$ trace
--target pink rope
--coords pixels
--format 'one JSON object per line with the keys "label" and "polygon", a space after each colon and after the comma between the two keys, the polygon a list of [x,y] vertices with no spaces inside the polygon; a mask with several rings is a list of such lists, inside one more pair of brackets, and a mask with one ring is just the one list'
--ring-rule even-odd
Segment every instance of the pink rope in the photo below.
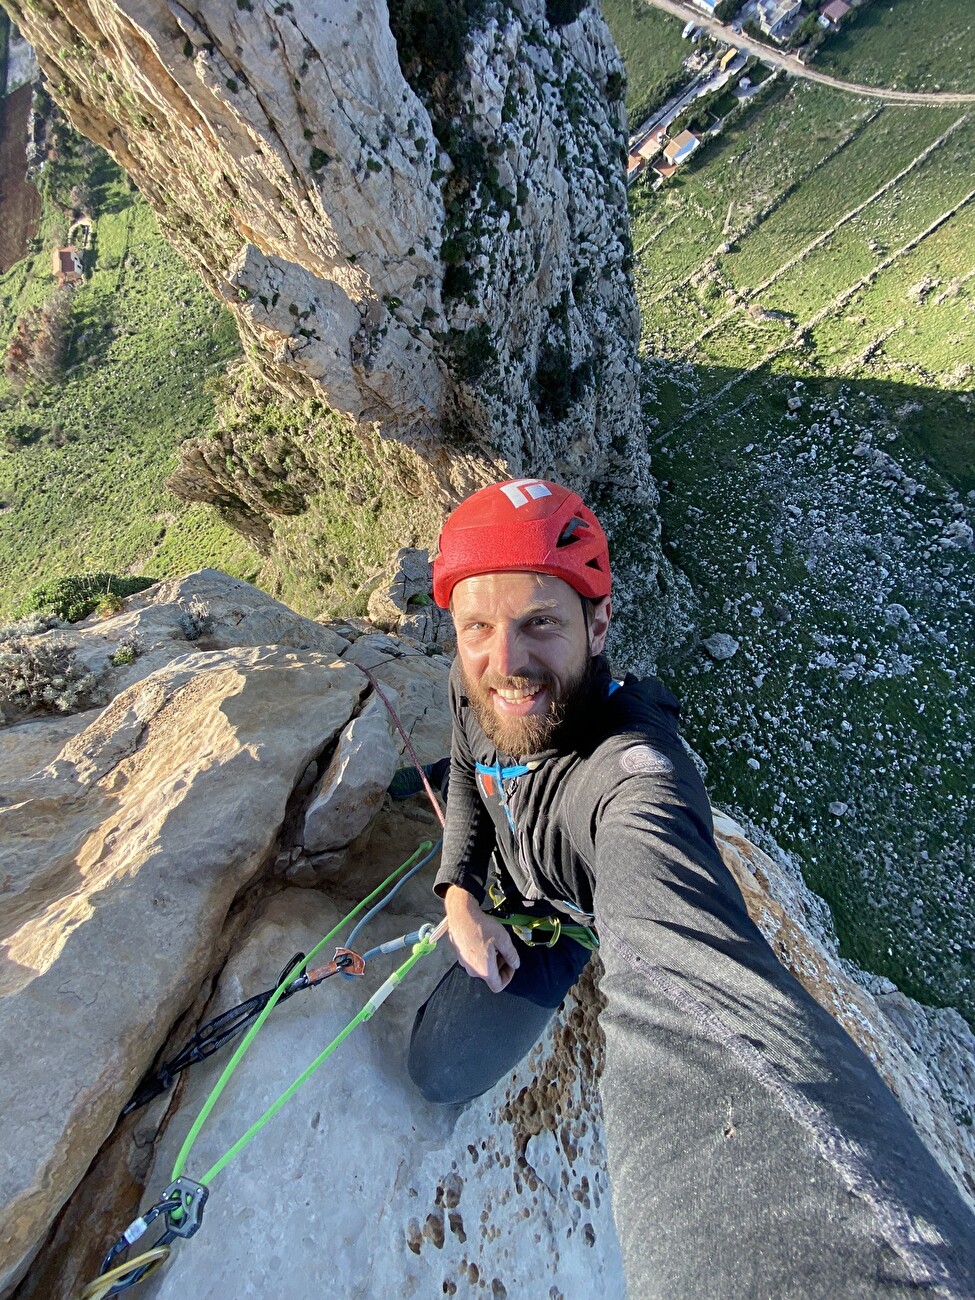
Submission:
{"label": "pink rope", "polygon": [[366,676],[376,693],[383,702],[403,740],[407,751],[418,771],[426,793],[436,816],[442,828],[445,828],[445,817],[409,736],[391,703],[373,674],[361,665],[355,665]]}

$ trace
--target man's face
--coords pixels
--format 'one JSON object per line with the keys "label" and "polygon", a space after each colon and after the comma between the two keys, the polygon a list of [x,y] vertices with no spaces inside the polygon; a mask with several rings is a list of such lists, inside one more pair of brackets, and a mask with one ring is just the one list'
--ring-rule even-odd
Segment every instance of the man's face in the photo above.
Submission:
{"label": "man's face", "polygon": [[549,748],[572,705],[585,689],[593,655],[603,650],[610,613],[609,599],[598,602],[588,635],[584,610],[579,594],[559,577],[528,572],[502,572],[475,576],[459,582],[454,589],[451,604],[466,692],[484,732],[502,754],[525,755]]}

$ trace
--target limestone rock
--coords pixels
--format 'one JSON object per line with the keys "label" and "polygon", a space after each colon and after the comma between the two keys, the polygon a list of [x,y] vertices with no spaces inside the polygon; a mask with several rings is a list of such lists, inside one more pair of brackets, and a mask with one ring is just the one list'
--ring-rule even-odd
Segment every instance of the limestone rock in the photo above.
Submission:
{"label": "limestone rock", "polygon": [[[399,754],[398,738],[386,706],[374,693],[361,712],[341,733],[335,753],[326,771],[313,791],[304,819],[303,844],[306,852],[320,854],[332,852],[346,846],[366,828],[380,805],[398,764]],[[388,701],[396,708],[399,696],[391,688],[387,694]]]}
{"label": "limestone rock", "polygon": [[539,474],[583,485],[612,470],[647,476],[639,448],[638,317],[631,281],[624,167],[626,137],[622,64],[597,5],[584,5],[574,22],[550,16],[545,0],[485,4],[430,49],[410,16],[375,0],[243,8],[206,1],[91,4],[91,0],[10,0],[15,21],[35,47],[52,93],[75,126],[114,155],[156,210],[165,233],[234,313],[247,349],[282,386],[323,396],[332,407],[428,455],[423,489],[456,491],[454,458],[443,447],[463,443],[482,480],[505,464],[512,475]]}
{"label": "limestone rock", "polygon": [[125,600],[121,611],[105,619],[93,615],[79,623],[38,634],[36,640],[41,644],[52,639],[64,645],[82,670],[93,674],[107,699],[187,653],[188,648],[215,650],[241,646],[279,645],[311,650],[336,658],[350,643],[331,629],[299,615],[254,586],[216,570],[205,569],[181,579],[162,582]]}
{"label": "limestone rock", "polygon": [[732,658],[740,647],[739,642],[728,634],[718,632],[703,640],[703,645],[713,659],[720,661]]}
{"label": "limestone rock", "polygon": [[[215,1182],[199,1234],[179,1248],[163,1275],[142,1288],[147,1300],[203,1295],[215,1300],[274,1295],[297,1300],[325,1289],[366,1296],[546,1296],[552,1293],[622,1300],[624,1292],[609,1199],[592,1061],[599,1056],[591,981],[585,979],[530,1060],[466,1109],[430,1107],[416,1092],[405,1073],[406,1047],[415,1010],[450,960],[447,952],[425,958],[370,1022],[355,1031]],[[227,1149],[347,1022],[395,963],[390,957],[359,982],[333,981],[293,998],[270,1018],[232,1080],[232,1102],[218,1106],[201,1132],[186,1172],[198,1174]],[[291,891],[272,899],[226,968],[208,1016],[273,983],[284,958],[296,949],[308,950],[340,915],[333,902],[309,891]],[[156,1148],[148,1201],[168,1183],[173,1159],[221,1068],[214,1060],[193,1068],[178,1107]],[[376,918],[368,932],[377,944],[436,916],[425,884],[404,910]]]}
{"label": "limestone rock", "polygon": [[329,745],[350,717],[366,686],[358,670],[313,652],[273,646],[187,654],[124,692],[30,781],[18,783],[12,803],[0,788],[0,877],[5,885],[1,910],[0,1037],[17,1048],[0,1062],[0,1100],[6,1135],[0,1154],[3,1211],[0,1221],[0,1292],[21,1275],[63,1203],[112,1129],[134,1086],[218,956],[231,904],[269,859],[293,788],[310,760]]}
{"label": "limestone rock", "polygon": [[93,711],[69,716],[36,717],[0,730],[0,786],[8,787],[23,780],[36,770],[45,766],[59,753],[65,743],[88,725],[94,715]]}
{"label": "limestone rock", "polygon": [[975,1211],[975,1135],[971,1123],[975,1092],[975,1036],[958,1013],[923,1007],[902,995],[886,981],[879,982],[841,959],[827,906],[806,888],[797,869],[791,873],[750,842],[741,827],[725,814],[714,811],[717,845],[741,888],[751,916],[780,959],[821,1005],[831,1013],[865,1052],[891,1088],[923,1140],[953,1180],[971,1208]]}
{"label": "limestone rock", "polygon": [[434,602],[432,588],[432,566],[426,549],[402,548],[393,559],[391,576],[383,579],[370,596],[368,604],[369,617],[375,625],[389,631],[396,631],[426,644],[437,644],[448,649],[454,645],[455,639],[452,620],[448,611],[442,610]]}
{"label": "limestone rock", "polygon": [[[367,667],[383,687],[390,686],[398,696],[397,712],[422,763],[432,763],[450,752],[450,722],[447,700],[450,661],[441,655],[428,655],[418,646],[412,648],[402,639],[380,634],[361,636],[343,654],[344,660]],[[401,756],[406,747],[401,745]]]}

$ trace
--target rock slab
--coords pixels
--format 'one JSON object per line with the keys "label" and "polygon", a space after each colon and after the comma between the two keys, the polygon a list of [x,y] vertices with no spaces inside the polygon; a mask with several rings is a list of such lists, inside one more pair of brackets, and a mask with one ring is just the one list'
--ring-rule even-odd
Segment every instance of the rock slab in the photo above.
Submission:
{"label": "rock slab", "polygon": [[0,1040],[15,1047],[0,1062],[0,1103],[6,1134],[0,1153],[3,1213],[0,1219],[0,1294],[22,1275],[55,1215],[110,1132],[137,1082],[215,961],[230,906],[271,856],[292,790],[309,762],[334,740],[354,711],[368,684],[355,668],[311,651],[266,647],[186,654],[127,690],[29,780],[16,781],[10,801],[0,787],[0,878],[5,886],[0,916]]}

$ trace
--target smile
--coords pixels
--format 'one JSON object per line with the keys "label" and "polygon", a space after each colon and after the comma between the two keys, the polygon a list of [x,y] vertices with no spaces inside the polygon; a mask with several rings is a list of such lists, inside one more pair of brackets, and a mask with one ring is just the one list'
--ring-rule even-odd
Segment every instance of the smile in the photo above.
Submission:
{"label": "smile", "polygon": [[518,690],[496,688],[495,693],[503,699],[510,702],[516,702],[534,697],[542,688],[540,684],[529,689],[516,689]]}

